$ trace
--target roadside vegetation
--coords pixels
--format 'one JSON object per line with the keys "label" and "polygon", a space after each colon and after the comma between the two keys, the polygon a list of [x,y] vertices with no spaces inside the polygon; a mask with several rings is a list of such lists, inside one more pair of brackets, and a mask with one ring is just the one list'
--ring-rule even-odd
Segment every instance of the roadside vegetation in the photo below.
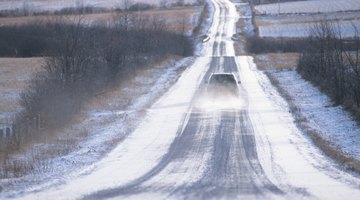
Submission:
{"label": "roadside vegetation", "polygon": [[272,53],[276,52],[280,53],[299,52],[301,52],[303,48],[307,46],[309,41],[299,38],[265,38],[257,36],[248,36],[246,39],[246,48],[248,52],[256,54],[265,53]]}
{"label": "roadside vegetation", "polygon": [[297,70],[305,79],[310,81],[321,88],[321,90],[331,97],[336,105],[343,105],[351,111],[360,120],[360,39],[358,34],[352,38],[343,38],[340,31],[333,25],[326,22],[323,22],[313,28],[311,35],[308,39],[308,45],[303,50],[301,54]]}
{"label": "roadside vegetation", "polygon": [[[76,147],[77,136],[67,134],[63,137],[59,134],[63,128],[71,125],[88,102],[115,86],[131,80],[139,73],[148,69],[157,64],[166,62],[166,59],[193,56],[193,37],[197,37],[201,33],[209,13],[207,3],[200,1],[202,6],[198,7],[200,11],[197,23],[189,22],[190,15],[171,22],[157,15],[137,14],[132,13],[132,9],[139,10],[148,10],[149,8],[144,5],[137,4],[124,10],[113,11],[111,18],[101,24],[90,24],[84,19],[85,13],[97,13],[90,9],[80,12],[74,11],[62,13],[63,15],[51,13],[48,19],[16,25],[9,25],[0,27],[0,56],[17,58],[24,57],[41,57],[43,61],[41,69],[35,74],[26,88],[21,93],[20,103],[21,109],[13,121],[13,133],[9,140],[0,140],[0,159],[1,163],[0,178],[20,177],[46,164],[45,160],[67,154]],[[34,145],[40,145],[46,141],[53,149],[32,153],[28,159],[13,159],[19,154],[20,156]],[[79,133],[83,139],[89,134],[85,129],[84,133]],[[59,140],[61,145],[52,145]],[[178,16],[183,15],[176,12]]]}
{"label": "roadside vegetation", "polygon": [[[161,19],[128,19],[123,16],[114,17],[113,25],[104,27],[84,26],[81,21],[81,17],[71,24],[62,21],[46,23],[31,24],[19,27],[1,27],[0,31],[3,35],[0,39],[6,48],[1,51],[3,56],[36,56],[41,55],[46,57],[43,69],[36,74],[29,85],[21,95],[22,112],[18,114],[14,124],[14,133],[11,139],[2,149],[5,154],[15,151],[24,145],[52,133],[54,129],[60,128],[72,121],[73,117],[81,110],[83,104],[97,93],[113,84],[128,80],[135,75],[137,71],[152,63],[159,62],[169,55],[182,56],[191,56],[193,52],[192,40],[184,34],[169,32]],[[126,20],[131,20],[133,25],[128,24]],[[19,42],[15,41],[17,37]]]}

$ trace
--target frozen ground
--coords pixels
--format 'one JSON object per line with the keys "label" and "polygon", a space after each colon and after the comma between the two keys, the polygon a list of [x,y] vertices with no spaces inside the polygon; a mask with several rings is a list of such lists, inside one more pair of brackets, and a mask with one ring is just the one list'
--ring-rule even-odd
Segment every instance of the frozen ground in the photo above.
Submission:
{"label": "frozen ground", "polygon": [[[77,7],[88,6],[106,8],[114,8],[123,7],[123,0],[0,0],[0,10],[24,9],[28,9],[30,11],[34,11],[59,10],[63,8],[72,7]],[[154,0],[150,1],[142,0],[132,0],[128,2],[134,3],[143,2],[158,5],[160,4],[161,0]],[[196,2],[196,0],[185,0],[184,3],[192,3]],[[177,2],[174,0],[170,0],[166,2]]]}
{"label": "frozen ground", "polygon": [[334,148],[337,148],[357,159],[360,160],[360,128],[347,112],[340,106],[333,106],[333,102],[329,98],[310,83],[301,78],[301,77],[295,70],[282,70],[278,71],[272,71],[271,74],[275,76],[280,83],[280,87],[284,88],[291,96],[295,104],[299,107],[301,112],[308,120],[309,126],[317,131],[325,138],[332,143]]}
{"label": "frozen ground", "polygon": [[360,0],[311,0],[307,1],[286,2],[278,4],[279,3],[265,4],[256,6],[255,9],[258,14],[270,14],[274,15],[281,14],[289,14],[312,13],[320,13],[333,12],[352,11],[356,11],[360,10]]}

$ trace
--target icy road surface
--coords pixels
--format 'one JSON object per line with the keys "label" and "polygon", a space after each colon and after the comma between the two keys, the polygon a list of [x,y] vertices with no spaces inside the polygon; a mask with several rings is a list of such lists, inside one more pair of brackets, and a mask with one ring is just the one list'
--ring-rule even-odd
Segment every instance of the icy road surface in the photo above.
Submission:
{"label": "icy road surface", "polygon": [[[226,199],[244,198],[249,199],[360,199],[360,180],[342,171],[331,161],[324,157],[296,127],[284,101],[279,96],[266,77],[257,70],[250,56],[235,57],[233,44],[230,38],[235,30],[235,23],[238,18],[234,4],[227,0],[213,0],[214,10],[213,22],[209,32],[211,40],[204,45],[203,56],[199,57],[193,65],[186,70],[174,86],[152,106],[144,120],[135,131],[102,160],[82,171],[66,176],[66,184],[56,186],[45,190],[29,191],[17,197],[24,199]],[[224,98],[224,103],[220,104],[206,98],[205,92],[205,81],[212,72],[233,72],[242,81],[239,89],[240,99]]]}

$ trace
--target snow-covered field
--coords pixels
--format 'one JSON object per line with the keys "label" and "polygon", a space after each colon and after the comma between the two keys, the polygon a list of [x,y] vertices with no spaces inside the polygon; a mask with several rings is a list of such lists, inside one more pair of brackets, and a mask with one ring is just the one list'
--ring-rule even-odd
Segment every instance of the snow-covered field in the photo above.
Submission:
{"label": "snow-covered field", "polygon": [[[317,23],[316,22],[308,23],[292,23],[288,24],[276,23],[276,21],[274,21],[275,23],[264,25],[258,26],[259,34],[260,37],[306,37],[310,35],[311,31],[311,29],[317,25]],[[356,29],[360,31],[360,20],[350,20],[348,21],[341,21],[338,23],[335,22],[333,27],[338,30],[338,27],[342,36],[343,37],[352,37],[356,35]]]}
{"label": "snow-covered field", "polygon": [[360,0],[338,0],[340,1],[331,0],[327,1],[323,0],[311,0],[305,1],[286,2],[278,4],[265,4],[256,6],[256,11],[257,15],[255,19],[259,31],[258,33],[260,37],[307,37],[310,33],[311,28],[322,21],[327,21],[334,25],[335,28],[340,30],[342,37],[353,37],[356,33],[356,29],[354,27],[360,30]]}
{"label": "snow-covered field", "polygon": [[[79,7],[86,6],[106,8],[114,8],[123,7],[125,0],[0,0],[0,10],[24,9],[27,9],[31,11],[58,10],[69,7]],[[131,0],[130,3],[135,3],[142,2],[149,3],[155,5],[160,5],[161,0],[154,0],[150,1],[144,0]],[[196,0],[186,0],[183,2],[191,4],[196,2]],[[168,3],[177,2],[174,0],[169,0]]]}
{"label": "snow-covered field", "polygon": [[278,3],[259,5],[256,6],[255,9],[258,14],[271,14],[275,15],[280,14],[288,14],[311,13],[322,13],[331,12],[352,11],[356,11],[360,10],[360,0],[311,0],[307,1],[286,2],[278,4]]}
{"label": "snow-covered field", "polygon": [[334,148],[337,148],[359,160],[360,158],[360,148],[359,144],[360,138],[360,128],[347,112],[340,106],[333,106],[333,102],[329,98],[310,83],[301,78],[301,77],[295,70],[281,70],[279,71],[272,71],[271,74],[274,75],[279,82],[281,87],[285,89],[290,95],[295,103],[299,108],[301,112],[307,119],[310,127],[318,132],[326,139],[332,143]]}

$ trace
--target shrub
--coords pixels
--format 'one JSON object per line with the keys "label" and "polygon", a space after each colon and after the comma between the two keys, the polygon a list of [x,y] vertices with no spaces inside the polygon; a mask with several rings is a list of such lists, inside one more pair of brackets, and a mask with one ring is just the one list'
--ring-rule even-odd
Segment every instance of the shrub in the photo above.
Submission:
{"label": "shrub", "polygon": [[314,27],[308,40],[308,47],[303,49],[297,69],[303,77],[317,85],[334,100],[335,104],[343,104],[349,107],[360,107],[360,43],[359,36],[356,35],[353,39],[345,39],[341,37],[341,32],[332,25],[326,22],[322,22]]}

